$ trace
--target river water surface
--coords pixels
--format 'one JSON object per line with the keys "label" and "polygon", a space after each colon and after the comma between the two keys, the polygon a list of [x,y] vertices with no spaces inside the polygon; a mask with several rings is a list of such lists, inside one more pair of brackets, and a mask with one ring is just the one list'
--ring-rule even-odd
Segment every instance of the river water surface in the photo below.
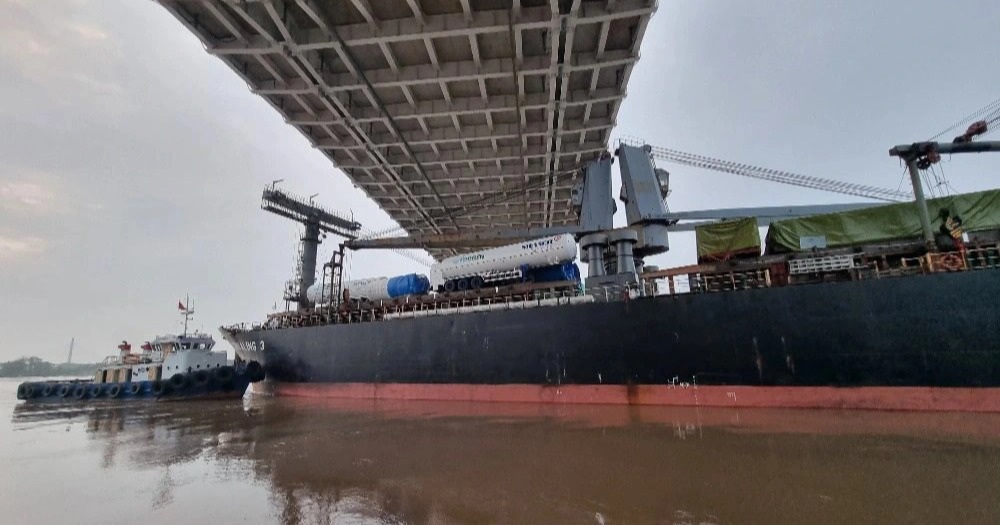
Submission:
{"label": "river water surface", "polygon": [[510,524],[937,523],[1000,523],[1000,415],[676,408],[327,401],[252,396],[234,401],[27,406],[15,400],[16,380],[0,380],[0,524],[160,523],[405,524]]}

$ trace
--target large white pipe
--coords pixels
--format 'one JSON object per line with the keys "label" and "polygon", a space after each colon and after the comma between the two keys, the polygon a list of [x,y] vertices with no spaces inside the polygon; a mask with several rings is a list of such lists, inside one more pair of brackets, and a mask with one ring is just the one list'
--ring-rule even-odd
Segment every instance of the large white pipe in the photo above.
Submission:
{"label": "large white pipe", "polygon": [[[360,298],[376,301],[409,295],[422,295],[428,291],[428,282],[425,276],[418,274],[409,274],[395,277],[378,277],[347,281],[343,283],[343,288],[348,291],[351,298],[362,299]],[[332,295],[336,293],[331,282],[327,282],[325,290],[321,292],[321,283],[317,282],[307,289],[307,299],[314,303],[327,303],[334,299]]]}
{"label": "large white pipe", "polygon": [[555,265],[575,259],[577,252],[577,244],[572,234],[563,234],[450,257],[432,265],[430,273],[432,287],[436,287],[448,280],[499,271],[517,269],[523,266],[538,267]]}

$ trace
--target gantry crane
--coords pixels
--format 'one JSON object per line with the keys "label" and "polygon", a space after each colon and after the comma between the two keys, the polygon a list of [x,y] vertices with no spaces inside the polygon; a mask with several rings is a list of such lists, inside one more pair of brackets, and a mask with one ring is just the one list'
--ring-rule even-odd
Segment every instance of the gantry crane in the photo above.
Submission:
{"label": "gantry crane", "polygon": [[316,260],[321,233],[331,233],[349,239],[354,239],[361,228],[359,223],[313,203],[311,199],[306,199],[276,188],[274,183],[265,188],[262,195],[262,209],[302,224],[304,229],[294,278],[286,284],[284,299],[288,301],[294,301],[303,308],[309,305],[305,292],[315,281]]}

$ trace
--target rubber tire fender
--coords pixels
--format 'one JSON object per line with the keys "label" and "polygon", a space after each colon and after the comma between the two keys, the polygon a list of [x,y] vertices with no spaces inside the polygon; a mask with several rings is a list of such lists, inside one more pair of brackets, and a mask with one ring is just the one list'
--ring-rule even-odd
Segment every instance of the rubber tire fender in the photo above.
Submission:
{"label": "rubber tire fender", "polygon": [[473,290],[478,290],[484,285],[484,281],[482,277],[477,275],[470,278],[469,281],[470,288]]}
{"label": "rubber tire fender", "polygon": [[203,370],[197,370],[191,374],[192,384],[196,387],[201,387],[206,386],[209,384],[211,377],[207,371]]}
{"label": "rubber tire fender", "polygon": [[233,388],[234,370],[229,365],[213,370],[212,375],[213,382],[226,390]]}
{"label": "rubber tire fender", "polygon": [[73,397],[79,400],[81,400],[85,398],[87,394],[87,388],[83,385],[77,385],[74,389],[73,393]]}
{"label": "rubber tire fender", "polygon": [[234,375],[234,371],[232,367],[228,366],[218,368],[214,369],[212,373],[214,380],[220,383],[233,380]]}
{"label": "rubber tire fender", "polygon": [[59,397],[64,398],[68,397],[73,391],[72,385],[68,384],[62,384],[59,386],[58,393]]}
{"label": "rubber tire fender", "polygon": [[122,393],[122,386],[118,384],[114,384],[108,387],[106,391],[106,395],[111,398],[118,398]]}
{"label": "rubber tire fender", "polygon": [[128,390],[129,394],[135,396],[139,395],[142,391],[142,383],[137,382],[133,382],[129,384]]}
{"label": "rubber tire fender", "polygon": [[160,380],[154,380],[151,386],[151,390],[152,394],[158,397],[170,394],[171,389],[171,385],[168,381]]}
{"label": "rubber tire fender", "polygon": [[41,397],[48,397],[55,393],[55,385],[51,383],[46,383],[41,389]]}
{"label": "rubber tire fender", "polygon": [[93,398],[98,398],[102,395],[103,391],[102,387],[96,384],[91,386],[87,390],[88,395]]}
{"label": "rubber tire fender", "polygon": [[182,390],[186,388],[188,383],[187,377],[181,373],[173,374],[169,380],[169,382],[172,388],[176,390]]}
{"label": "rubber tire fender", "polygon": [[265,372],[259,362],[255,361],[251,361],[246,367],[245,372],[248,376],[251,382],[255,382],[263,380],[265,376]]}
{"label": "rubber tire fender", "polygon": [[30,398],[34,391],[32,387],[29,383],[23,383],[18,386],[17,393],[17,399],[22,400],[30,399]]}

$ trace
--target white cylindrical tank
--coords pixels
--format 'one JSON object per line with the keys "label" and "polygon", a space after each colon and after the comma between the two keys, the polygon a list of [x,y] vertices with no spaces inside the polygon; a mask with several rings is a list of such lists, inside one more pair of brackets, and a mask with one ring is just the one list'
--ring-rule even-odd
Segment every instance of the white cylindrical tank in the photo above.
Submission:
{"label": "white cylindrical tank", "polygon": [[[429,285],[427,277],[419,274],[408,274],[394,277],[378,277],[347,281],[343,283],[343,288],[349,292],[351,298],[359,299],[363,298],[373,301],[384,300],[409,295],[422,295],[428,291]],[[314,303],[326,303],[331,301],[334,293],[331,283],[327,283],[326,287],[321,296],[321,284],[317,282],[307,289],[307,299]]]}
{"label": "white cylindrical tank", "polygon": [[[388,299],[387,287],[388,277],[375,277],[373,278],[362,279],[343,282],[343,288],[349,290],[350,297],[355,298],[366,298],[372,300]],[[331,295],[337,292],[332,289],[331,283],[327,283],[326,290],[324,290],[321,297],[321,285],[318,281],[308,288],[307,293],[307,299],[314,303],[323,303],[330,302],[332,298]]]}
{"label": "white cylindrical tank", "polygon": [[577,244],[572,234],[563,234],[450,257],[434,264],[431,268],[431,284],[435,287],[451,279],[521,268],[522,266],[535,267],[549,266],[574,260],[577,253]]}

